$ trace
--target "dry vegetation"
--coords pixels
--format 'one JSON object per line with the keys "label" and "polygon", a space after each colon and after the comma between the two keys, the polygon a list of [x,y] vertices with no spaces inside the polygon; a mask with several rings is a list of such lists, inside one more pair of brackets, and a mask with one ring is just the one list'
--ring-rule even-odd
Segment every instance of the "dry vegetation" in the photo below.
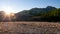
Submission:
{"label": "dry vegetation", "polygon": [[47,22],[0,22],[0,34],[60,34],[60,23],[58,22],[59,23]]}

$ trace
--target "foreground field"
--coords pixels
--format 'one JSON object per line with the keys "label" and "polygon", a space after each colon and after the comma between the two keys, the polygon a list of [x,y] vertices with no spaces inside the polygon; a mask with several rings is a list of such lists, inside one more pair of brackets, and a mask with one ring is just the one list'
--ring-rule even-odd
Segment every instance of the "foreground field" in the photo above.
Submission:
{"label": "foreground field", "polygon": [[47,22],[0,22],[0,34],[60,34],[60,23]]}

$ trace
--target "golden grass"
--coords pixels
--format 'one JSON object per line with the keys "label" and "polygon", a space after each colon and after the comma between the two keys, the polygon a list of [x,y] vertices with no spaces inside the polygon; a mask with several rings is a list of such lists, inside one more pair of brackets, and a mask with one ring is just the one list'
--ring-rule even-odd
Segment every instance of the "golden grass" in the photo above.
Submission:
{"label": "golden grass", "polygon": [[60,23],[58,22],[54,23],[56,22],[0,22],[0,34],[60,34]]}

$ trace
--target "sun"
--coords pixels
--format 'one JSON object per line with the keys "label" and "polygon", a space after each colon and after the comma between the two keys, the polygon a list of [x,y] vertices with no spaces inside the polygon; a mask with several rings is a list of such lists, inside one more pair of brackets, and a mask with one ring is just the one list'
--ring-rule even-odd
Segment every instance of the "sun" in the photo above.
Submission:
{"label": "sun", "polygon": [[4,10],[5,14],[11,14],[12,12],[8,10]]}
{"label": "sun", "polygon": [[5,13],[5,14],[9,15],[9,14],[13,13],[13,11],[12,7],[8,7],[10,6],[6,7],[3,7],[3,9]]}

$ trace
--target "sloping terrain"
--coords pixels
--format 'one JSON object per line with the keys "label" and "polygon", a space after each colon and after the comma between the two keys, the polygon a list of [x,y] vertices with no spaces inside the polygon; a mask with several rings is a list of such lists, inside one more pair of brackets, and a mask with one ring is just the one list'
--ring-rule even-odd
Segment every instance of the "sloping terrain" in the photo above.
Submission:
{"label": "sloping terrain", "polygon": [[60,23],[58,22],[54,23],[56,22],[0,22],[0,34],[60,34]]}

